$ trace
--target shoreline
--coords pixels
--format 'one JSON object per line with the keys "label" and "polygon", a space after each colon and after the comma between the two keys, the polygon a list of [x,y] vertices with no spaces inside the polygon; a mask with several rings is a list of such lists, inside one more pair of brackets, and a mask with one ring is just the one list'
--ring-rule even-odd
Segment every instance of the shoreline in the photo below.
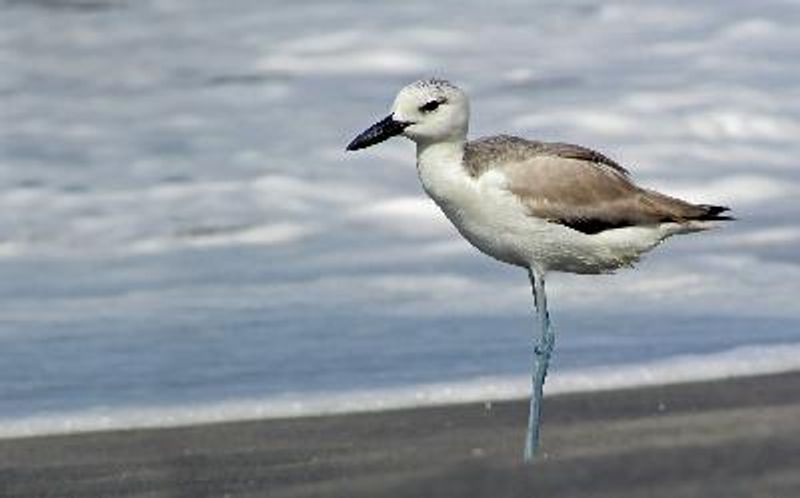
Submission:
{"label": "shoreline", "polygon": [[800,371],[724,380],[549,396],[544,405],[541,454],[532,468],[520,462],[527,406],[526,400],[464,404],[364,413],[218,423],[174,428],[134,429],[0,440],[0,495],[11,497],[44,496],[56,489],[58,496],[259,496],[282,497],[323,496],[511,496],[638,496],[798,496],[800,490],[800,385]]}
{"label": "shoreline", "polygon": [[[333,416],[452,406],[474,403],[503,402],[527,399],[530,391],[529,375],[491,376],[441,383],[429,383],[374,389],[367,388],[335,392],[313,392],[261,399],[232,399],[216,402],[82,410],[12,419],[0,419],[0,440],[45,436],[71,435],[122,430],[161,429],[261,420]],[[800,343],[754,346],[746,346],[708,354],[672,356],[644,363],[635,363],[561,371],[549,376],[545,388],[545,399],[571,394],[586,395],[608,391],[719,381],[800,371]]]}

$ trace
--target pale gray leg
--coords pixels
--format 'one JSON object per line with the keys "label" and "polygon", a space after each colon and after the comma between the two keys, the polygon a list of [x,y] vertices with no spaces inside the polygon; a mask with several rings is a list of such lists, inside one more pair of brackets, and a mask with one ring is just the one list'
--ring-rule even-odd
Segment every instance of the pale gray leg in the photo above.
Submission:
{"label": "pale gray leg", "polygon": [[529,273],[539,324],[540,337],[533,340],[532,391],[530,400],[529,417],[526,441],[523,457],[525,461],[531,461],[537,451],[539,440],[540,421],[541,417],[543,389],[549,363],[555,340],[555,335],[550,326],[545,287],[544,272],[531,268]]}

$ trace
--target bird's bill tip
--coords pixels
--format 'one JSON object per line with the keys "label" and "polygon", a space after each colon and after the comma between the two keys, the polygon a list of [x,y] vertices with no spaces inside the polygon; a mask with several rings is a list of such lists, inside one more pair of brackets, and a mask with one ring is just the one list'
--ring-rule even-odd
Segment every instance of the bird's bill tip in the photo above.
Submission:
{"label": "bird's bill tip", "polygon": [[375,145],[401,133],[410,124],[394,120],[392,115],[390,115],[371,126],[352,140],[346,147],[346,151],[354,151],[366,148]]}

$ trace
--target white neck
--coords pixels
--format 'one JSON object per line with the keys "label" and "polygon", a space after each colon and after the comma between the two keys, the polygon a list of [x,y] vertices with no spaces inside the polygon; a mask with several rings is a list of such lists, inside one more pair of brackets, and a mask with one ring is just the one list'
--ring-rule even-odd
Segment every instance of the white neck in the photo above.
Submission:
{"label": "white neck", "polygon": [[463,163],[465,140],[458,140],[429,143],[417,143],[417,165],[418,173],[424,189],[441,207],[447,211],[445,205],[455,203],[472,181],[464,168]]}
{"label": "white neck", "polygon": [[417,161],[418,169],[434,165],[435,164],[454,163],[461,164],[464,154],[465,140],[454,140],[452,141],[446,141],[429,143],[421,142],[417,144]]}

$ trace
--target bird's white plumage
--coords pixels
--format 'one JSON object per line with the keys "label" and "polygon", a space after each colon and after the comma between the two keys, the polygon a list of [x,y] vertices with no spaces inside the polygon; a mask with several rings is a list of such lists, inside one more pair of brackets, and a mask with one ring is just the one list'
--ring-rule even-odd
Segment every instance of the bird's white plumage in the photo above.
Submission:
{"label": "bird's white plumage", "polygon": [[[483,143],[491,147],[478,165],[465,163],[465,151],[469,117],[469,102],[464,92],[449,83],[440,81],[419,81],[399,91],[392,108],[392,119],[409,124],[402,133],[417,143],[417,169],[424,189],[463,236],[481,251],[499,260],[523,267],[579,273],[604,273],[631,264],[665,238],[673,234],[705,229],[708,225],[702,222],[656,223],[616,228],[595,233],[586,233],[538,216],[531,209],[531,198],[524,199],[524,192],[540,190],[547,185],[532,185],[524,171],[551,172],[547,179],[564,193],[564,184],[556,185],[558,171],[584,171],[578,178],[598,188],[594,195],[614,198],[620,190],[620,198],[645,211],[655,202],[673,202],[672,207],[697,207],[655,192],[639,189],[629,181],[623,169],[603,156],[587,149],[565,144],[539,144],[564,153],[563,157],[542,152],[535,147],[520,146],[521,139],[503,137]],[[442,102],[435,112],[423,112],[423,105],[432,101]],[[613,203],[599,203],[587,206],[595,211],[615,208]],[[644,198],[638,204],[630,199],[640,195]],[[549,201],[544,197],[537,200],[539,206]],[[588,208],[585,204],[575,208],[576,212]],[[619,217],[619,209],[627,209],[625,203],[613,214]],[[561,205],[570,199],[556,199]]]}
{"label": "bird's white plumage", "polygon": [[474,179],[462,164],[463,145],[457,142],[445,142],[422,147],[418,151],[417,166],[420,179],[425,190],[464,237],[479,250],[501,261],[524,267],[536,266],[541,269],[579,273],[596,273],[607,272],[632,263],[644,252],[651,249],[666,237],[689,228],[674,223],[639,227],[628,227],[605,231],[598,234],[588,235],[570,228],[531,216],[523,203],[510,191],[506,175],[499,169],[490,170]]}

